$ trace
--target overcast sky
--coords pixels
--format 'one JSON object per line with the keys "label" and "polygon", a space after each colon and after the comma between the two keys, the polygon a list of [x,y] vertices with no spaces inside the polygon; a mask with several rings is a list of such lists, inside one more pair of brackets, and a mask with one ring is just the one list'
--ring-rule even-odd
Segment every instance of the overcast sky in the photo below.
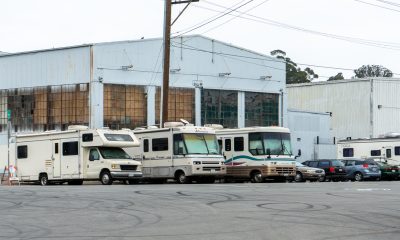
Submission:
{"label": "overcast sky", "polygon": [[[234,8],[244,5],[236,11],[245,12],[235,19],[233,15],[227,15],[202,27],[187,34],[200,34],[262,53],[267,55],[271,50],[278,49],[285,50],[290,58],[299,63],[354,69],[364,64],[377,64],[385,66],[395,73],[400,73],[400,33],[398,24],[400,23],[400,0],[252,0],[202,0],[192,4],[173,27],[172,32],[180,32],[208,19],[218,15],[227,10],[216,5]],[[160,0],[0,0],[0,51],[9,52],[16,52],[89,43],[137,39],[142,38],[162,37],[164,1]],[[347,79],[355,74],[350,71],[311,67],[324,79],[342,71]],[[174,17],[184,5],[174,5]]]}

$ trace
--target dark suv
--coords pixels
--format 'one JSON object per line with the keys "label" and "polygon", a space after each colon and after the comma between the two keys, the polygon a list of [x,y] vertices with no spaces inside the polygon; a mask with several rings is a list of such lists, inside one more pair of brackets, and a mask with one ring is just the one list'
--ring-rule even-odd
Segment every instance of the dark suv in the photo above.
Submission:
{"label": "dark suv", "polygon": [[314,160],[306,161],[302,164],[309,166],[309,167],[320,168],[324,170],[325,172],[325,176],[322,180],[321,178],[320,181],[331,180],[336,181],[340,181],[347,180],[345,167],[343,163],[340,161],[336,159],[325,159],[323,160]]}

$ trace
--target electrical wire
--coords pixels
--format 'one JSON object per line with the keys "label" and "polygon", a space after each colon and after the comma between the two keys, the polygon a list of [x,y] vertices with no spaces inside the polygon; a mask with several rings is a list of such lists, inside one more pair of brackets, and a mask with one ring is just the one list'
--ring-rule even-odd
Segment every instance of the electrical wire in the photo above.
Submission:
{"label": "electrical wire", "polygon": [[[242,14],[248,17],[240,16],[238,17],[240,18],[260,23],[274,26],[287,29],[299,31],[312,34],[340,40],[359,44],[376,47],[399,51],[400,49],[400,43],[385,42],[366,39],[361,38],[357,38],[339,35],[322,32],[316,31],[295,26],[262,17],[261,17],[246,13]],[[194,7],[204,9],[210,11],[223,13],[220,10],[212,9],[203,6],[199,6],[195,5]],[[224,6],[204,0],[205,3],[225,9],[229,9]],[[242,13],[244,12],[236,11],[238,13]]]}
{"label": "electrical wire", "polygon": [[400,10],[396,9],[395,9],[388,7],[383,6],[371,3],[359,0],[354,0],[354,1],[368,5],[384,9],[397,12],[400,12]]}
{"label": "electrical wire", "polygon": [[400,7],[400,3],[397,3],[385,0],[374,0],[376,1],[390,5],[397,7]]}
{"label": "electrical wire", "polygon": [[198,26],[177,35],[176,37],[178,37],[193,31],[198,29],[211,23],[233,12],[245,6],[254,1],[255,0],[250,0],[246,2],[233,9],[232,9],[225,13],[223,13],[220,15]]}

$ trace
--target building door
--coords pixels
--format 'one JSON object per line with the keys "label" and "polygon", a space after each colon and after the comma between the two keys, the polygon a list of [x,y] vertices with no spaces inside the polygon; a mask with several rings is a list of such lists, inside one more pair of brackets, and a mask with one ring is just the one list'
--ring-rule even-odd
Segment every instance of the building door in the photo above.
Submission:
{"label": "building door", "polygon": [[53,170],[53,177],[56,178],[60,178],[61,176],[61,166],[60,147],[60,140],[53,140],[52,143],[52,152]]}

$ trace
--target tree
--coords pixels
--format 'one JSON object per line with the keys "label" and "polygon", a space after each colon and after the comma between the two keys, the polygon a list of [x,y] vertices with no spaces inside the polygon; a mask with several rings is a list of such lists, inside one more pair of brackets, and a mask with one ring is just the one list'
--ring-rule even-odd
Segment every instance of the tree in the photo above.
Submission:
{"label": "tree", "polygon": [[340,72],[334,76],[329,77],[328,81],[337,80],[343,80],[344,78],[343,73]]}
{"label": "tree", "polygon": [[276,58],[284,60],[286,64],[286,83],[289,84],[302,83],[306,83],[311,81],[316,78],[318,78],[318,74],[315,73],[312,69],[308,67],[303,70],[297,66],[297,64],[288,57],[286,57],[286,52],[278,49],[276,50],[271,51],[271,56],[275,56]]}
{"label": "tree", "polygon": [[392,71],[380,65],[364,65],[359,68],[355,70],[354,69],[355,77],[358,78],[377,77],[392,77],[393,75]]}

